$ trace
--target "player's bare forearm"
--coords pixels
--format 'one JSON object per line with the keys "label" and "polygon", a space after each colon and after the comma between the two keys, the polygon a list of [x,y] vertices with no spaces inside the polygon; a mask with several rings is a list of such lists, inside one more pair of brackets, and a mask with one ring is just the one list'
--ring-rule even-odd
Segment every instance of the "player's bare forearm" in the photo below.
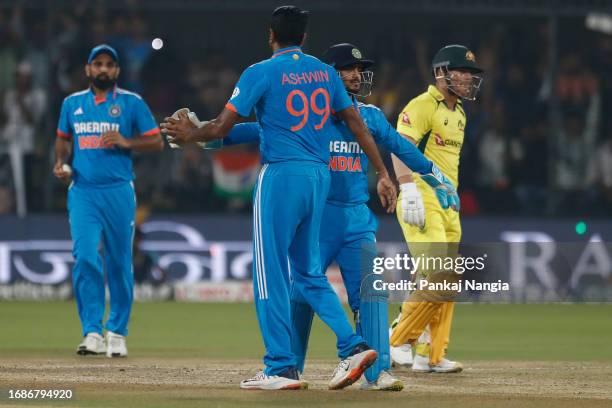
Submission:
{"label": "player's bare forearm", "polygon": [[402,176],[398,177],[398,182],[401,184],[409,183],[413,182],[413,177],[411,172],[408,174],[406,174]]}
{"label": "player's bare forearm", "polygon": [[164,149],[164,144],[160,133],[156,133],[156,134],[148,136],[141,136],[130,139],[126,139],[129,141],[129,147],[131,150],[138,151],[146,152],[155,151],[160,151]]}
{"label": "player's bare forearm", "polygon": [[399,184],[411,183],[413,180],[412,170],[405,164],[396,156],[393,153],[391,156],[394,169]]}
{"label": "player's bare forearm", "polygon": [[119,148],[140,151],[159,151],[163,149],[163,142],[160,133],[158,133],[151,135],[142,136],[131,138],[126,138],[116,131],[107,131],[101,135],[103,146],[114,146]]}
{"label": "player's bare forearm", "polygon": [[53,168],[53,172],[54,176],[66,183],[70,182],[70,173],[65,167],[69,160],[71,155],[72,145],[72,140],[58,137],[55,142],[55,162]]}
{"label": "player's bare forearm", "polygon": [[62,164],[67,163],[70,157],[72,150],[72,140],[63,138],[57,137],[55,143],[55,164],[59,163]]}
{"label": "player's bare forearm", "polygon": [[359,144],[368,157],[369,160],[379,176],[388,177],[388,172],[383,162],[375,142],[369,131],[361,118],[354,108],[350,107],[337,113],[349,128]]}
{"label": "player's bare forearm", "polygon": [[238,114],[226,108],[224,108],[222,112],[214,119],[201,128],[197,129],[196,134],[198,138],[198,141],[210,141],[225,138],[229,133],[234,125],[238,122],[239,118]]}

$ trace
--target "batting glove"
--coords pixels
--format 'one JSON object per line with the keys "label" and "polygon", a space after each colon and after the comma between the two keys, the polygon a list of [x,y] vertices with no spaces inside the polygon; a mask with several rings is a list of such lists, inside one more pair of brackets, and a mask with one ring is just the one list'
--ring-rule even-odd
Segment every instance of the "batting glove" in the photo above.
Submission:
{"label": "batting glove", "polygon": [[442,208],[445,209],[451,208],[455,211],[458,212],[460,208],[460,201],[456,190],[452,183],[442,173],[435,165],[432,165],[432,172],[421,176],[424,181],[435,191],[438,200]]}
{"label": "batting glove", "polygon": [[400,189],[402,197],[401,205],[402,211],[402,220],[409,225],[423,228],[425,223],[425,211],[422,197],[414,182],[400,184]]}

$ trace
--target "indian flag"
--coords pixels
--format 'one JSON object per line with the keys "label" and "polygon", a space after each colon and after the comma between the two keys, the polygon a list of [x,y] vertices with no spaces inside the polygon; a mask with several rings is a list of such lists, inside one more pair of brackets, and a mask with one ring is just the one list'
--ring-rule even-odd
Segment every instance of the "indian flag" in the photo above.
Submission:
{"label": "indian flag", "polygon": [[219,196],[227,198],[241,198],[250,199],[257,177],[260,166],[260,156],[258,152],[246,151],[219,151],[214,153],[213,160],[213,172],[214,190]]}

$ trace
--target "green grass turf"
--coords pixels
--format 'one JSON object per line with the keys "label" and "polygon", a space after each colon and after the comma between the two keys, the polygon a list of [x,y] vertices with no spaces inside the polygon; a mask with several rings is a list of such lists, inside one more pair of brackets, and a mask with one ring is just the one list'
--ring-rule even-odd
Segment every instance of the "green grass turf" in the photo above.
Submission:
{"label": "green grass turf", "polygon": [[[458,304],[456,308],[449,354],[454,360],[485,360],[612,361],[612,305],[546,304],[542,305]],[[131,357],[178,358],[256,358],[262,355],[263,349],[252,304],[169,303],[135,303],[130,326],[129,346]],[[0,307],[0,357],[52,357],[73,353],[81,337],[74,302],[1,302]],[[312,330],[309,358],[335,358],[335,340],[330,330],[317,320]],[[392,305],[392,314],[397,309]]]}

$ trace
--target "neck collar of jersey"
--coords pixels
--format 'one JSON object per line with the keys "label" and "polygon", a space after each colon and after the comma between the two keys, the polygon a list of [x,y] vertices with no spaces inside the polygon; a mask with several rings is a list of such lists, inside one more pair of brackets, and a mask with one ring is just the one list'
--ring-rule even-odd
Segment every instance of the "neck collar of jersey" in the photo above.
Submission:
{"label": "neck collar of jersey", "polygon": [[436,86],[432,85],[429,85],[428,89],[428,93],[438,101],[444,101],[445,98],[443,94],[438,90]]}
{"label": "neck collar of jersey", "polygon": [[112,89],[108,91],[105,95],[101,96],[97,96],[93,90],[93,86],[90,86],[90,92],[93,96],[95,105],[98,105],[105,102],[107,100],[108,96],[112,94],[112,100],[116,99],[117,91],[117,85],[115,84]]}
{"label": "neck collar of jersey", "polygon": [[[445,100],[445,96],[439,91],[437,87],[433,85],[429,85],[428,89],[428,93],[438,101],[441,102]],[[457,104],[461,105],[462,104],[462,100],[458,96],[456,103]]]}
{"label": "neck collar of jersey", "polygon": [[291,47],[287,47],[279,49],[273,53],[272,58],[274,58],[280,55],[292,52],[302,53],[301,47],[297,46],[289,46]]}

